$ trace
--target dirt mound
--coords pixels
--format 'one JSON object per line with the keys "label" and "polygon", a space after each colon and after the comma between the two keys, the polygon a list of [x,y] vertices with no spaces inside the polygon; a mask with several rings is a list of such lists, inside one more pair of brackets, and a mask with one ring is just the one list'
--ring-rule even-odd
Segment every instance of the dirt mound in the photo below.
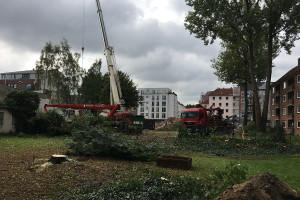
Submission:
{"label": "dirt mound", "polygon": [[243,183],[235,185],[232,187],[228,187],[222,194],[218,196],[215,200],[272,200],[300,200],[300,195],[294,190],[289,187],[286,183],[282,182],[275,176],[266,172],[265,174],[255,175],[249,180]]}
{"label": "dirt mound", "polygon": [[157,124],[156,123],[156,128],[161,128],[166,126],[170,126],[181,120],[180,118],[173,117],[169,117],[171,118],[168,118],[162,122]]}

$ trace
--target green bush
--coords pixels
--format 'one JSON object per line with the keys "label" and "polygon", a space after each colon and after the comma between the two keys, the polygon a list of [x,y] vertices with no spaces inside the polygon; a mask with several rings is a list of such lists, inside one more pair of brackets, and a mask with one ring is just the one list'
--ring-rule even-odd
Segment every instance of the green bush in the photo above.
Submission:
{"label": "green bush", "polygon": [[279,124],[277,124],[273,127],[271,127],[268,133],[268,134],[270,138],[270,140],[277,142],[279,142],[286,143],[287,141],[285,137],[285,135],[283,127],[278,123]]}
{"label": "green bush", "polygon": [[245,133],[246,133],[251,136],[255,136],[257,131],[257,127],[255,122],[248,122],[248,123],[244,128]]}
{"label": "green bush", "polygon": [[180,125],[178,129],[178,136],[176,137],[181,138],[185,138],[190,136],[190,134],[188,130],[185,126],[181,125]]}
{"label": "green bush", "polygon": [[57,136],[70,134],[70,131],[69,131],[63,116],[52,110],[48,112],[37,112],[37,114],[31,121],[31,132],[37,134],[42,134],[50,136]]}
{"label": "green bush", "polygon": [[130,140],[118,133],[114,132],[108,128],[97,126],[99,127],[89,127],[89,129],[74,129],[72,132],[72,140],[69,145],[69,147],[72,151],[71,153],[90,156],[92,155],[109,156],[124,159],[146,161],[153,160],[159,155],[168,153],[170,150],[168,146],[160,147],[160,148],[156,145],[150,145],[146,146],[143,144],[133,140]]}
{"label": "green bush", "polygon": [[201,180],[182,177],[178,178],[151,177],[150,177],[144,180],[138,179],[133,178],[129,180],[118,181],[110,184],[96,186],[96,189],[88,190],[84,188],[81,190],[68,195],[68,197],[63,199],[100,199],[119,199],[121,200],[126,199],[132,199],[165,200],[175,199],[184,200],[191,199],[195,200],[200,199],[204,199],[204,194],[203,190],[204,186],[201,181]]}

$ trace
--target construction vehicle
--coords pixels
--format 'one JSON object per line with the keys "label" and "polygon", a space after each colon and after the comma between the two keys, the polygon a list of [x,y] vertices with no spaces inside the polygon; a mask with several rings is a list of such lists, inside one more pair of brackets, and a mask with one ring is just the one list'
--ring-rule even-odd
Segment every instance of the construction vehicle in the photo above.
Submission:
{"label": "construction vehicle", "polygon": [[215,108],[206,108],[200,104],[199,104],[197,108],[193,108],[185,109],[184,110],[181,116],[181,124],[187,128],[190,132],[195,133],[195,132],[208,134],[213,131],[216,132],[222,132],[229,133],[234,130],[233,129],[233,125],[224,120],[222,115],[223,115],[224,110],[219,107]]}
{"label": "construction vehicle", "polygon": [[123,108],[124,100],[122,99],[122,95],[121,88],[119,78],[117,73],[117,69],[116,60],[114,55],[114,51],[113,47],[109,46],[106,32],[103,18],[102,11],[99,0],[96,0],[97,8],[97,13],[99,14],[100,24],[102,32],[103,39],[104,45],[104,53],[106,57],[107,63],[110,79],[110,105],[104,105],[82,104],[45,104],[44,108],[46,112],[48,107],[54,107],[63,108],[78,109],[81,116],[81,110],[84,109],[92,110],[96,111],[107,112],[109,117],[115,120],[115,121],[119,121],[124,120],[122,121],[128,122],[133,125],[133,114],[126,112],[116,112],[119,110],[125,110],[124,106]]}

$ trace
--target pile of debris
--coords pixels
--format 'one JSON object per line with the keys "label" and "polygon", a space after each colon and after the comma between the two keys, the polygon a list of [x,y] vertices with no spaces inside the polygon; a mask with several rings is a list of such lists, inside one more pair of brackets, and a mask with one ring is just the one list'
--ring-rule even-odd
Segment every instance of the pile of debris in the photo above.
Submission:
{"label": "pile of debris", "polygon": [[232,187],[228,187],[222,194],[218,196],[215,200],[272,200],[300,200],[300,196],[298,193],[285,183],[280,181],[277,177],[268,173],[256,175],[251,178],[247,181],[243,183],[235,185]]}
{"label": "pile of debris", "polygon": [[166,126],[171,126],[180,121],[182,119],[174,117],[169,117],[171,118],[168,118],[162,122],[158,123],[157,123],[155,128],[157,129],[162,128]]}

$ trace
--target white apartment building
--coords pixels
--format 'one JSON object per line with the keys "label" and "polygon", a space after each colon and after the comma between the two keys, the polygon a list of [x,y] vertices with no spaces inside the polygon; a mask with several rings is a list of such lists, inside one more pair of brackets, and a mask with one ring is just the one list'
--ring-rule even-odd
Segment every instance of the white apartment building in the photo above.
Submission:
{"label": "white apartment building", "polygon": [[171,117],[180,117],[181,113],[184,109],[185,108],[182,104],[178,102],[177,96],[171,89],[167,88],[139,88],[139,93],[142,97],[142,101],[139,102],[138,110],[137,113],[138,115],[142,115],[147,119],[163,120],[168,118]]}
{"label": "white apartment building", "polygon": [[234,107],[236,107],[235,102],[236,104],[236,99],[234,102],[233,93],[233,88],[219,88],[209,94],[209,107],[211,107],[211,106],[215,108],[219,107],[224,110],[223,118],[229,117],[234,115],[233,113]]}

